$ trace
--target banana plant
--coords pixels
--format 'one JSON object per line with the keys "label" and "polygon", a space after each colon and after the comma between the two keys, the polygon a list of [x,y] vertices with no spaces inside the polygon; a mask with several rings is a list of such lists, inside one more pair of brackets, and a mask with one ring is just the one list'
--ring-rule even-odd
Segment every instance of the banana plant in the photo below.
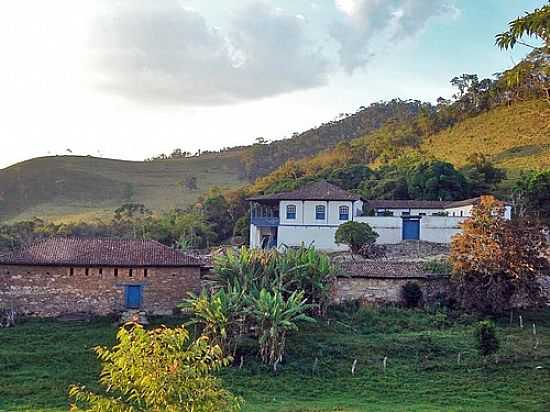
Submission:
{"label": "banana plant", "polygon": [[244,309],[245,299],[244,291],[238,287],[234,287],[227,289],[220,289],[209,295],[204,289],[198,297],[190,293],[190,297],[179,307],[192,313],[192,321],[188,323],[200,324],[203,327],[202,334],[208,337],[213,345],[219,345],[226,355],[232,356],[236,353],[237,339],[245,333],[246,323],[246,314]]}
{"label": "banana plant", "polygon": [[248,310],[256,325],[256,333],[258,337],[261,358],[264,363],[272,365],[282,361],[285,351],[287,335],[293,331],[297,331],[299,322],[315,322],[315,320],[306,314],[309,306],[306,302],[303,291],[295,291],[285,300],[281,292],[277,291],[271,292],[263,288],[257,297],[252,297],[249,305]]}

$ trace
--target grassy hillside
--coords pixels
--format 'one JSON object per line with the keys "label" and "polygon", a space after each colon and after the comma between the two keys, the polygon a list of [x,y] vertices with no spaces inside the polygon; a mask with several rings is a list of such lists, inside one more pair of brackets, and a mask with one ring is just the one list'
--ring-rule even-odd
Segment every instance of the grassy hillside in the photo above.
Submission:
{"label": "grassy hillside", "polygon": [[[151,162],[134,162],[88,157],[66,156],[37,158],[0,170],[0,221],[12,221],[30,218],[34,216],[55,220],[74,221],[111,215],[114,208],[126,202],[140,202],[155,211],[188,206],[201,194],[213,186],[229,188],[245,184],[243,156],[251,147],[185,159],[162,160]],[[460,168],[472,153],[480,152],[486,154],[499,166],[507,169],[512,177],[520,170],[550,166],[550,106],[544,101],[534,100],[496,108],[458,123],[452,127],[427,137],[421,143],[419,149],[440,159],[447,160]],[[402,131],[385,126],[350,142],[350,146],[355,153],[367,153],[366,159],[357,161],[346,147],[330,149],[298,162],[297,167],[307,175],[317,173],[325,168],[340,167],[350,163],[369,162],[369,151],[390,153],[394,156],[413,149]],[[253,188],[260,190],[297,172],[283,166],[258,182]],[[198,185],[198,190],[187,190],[182,183],[189,176],[196,176]],[[274,144],[259,146],[269,151],[260,157],[266,161],[277,156],[268,148],[275,148]],[[293,140],[294,144],[306,145],[306,133]],[[380,156],[370,164],[376,168],[384,156]],[[330,131],[333,125],[322,130]]]}
{"label": "grassy hillside", "polygon": [[[154,210],[158,210],[188,206],[202,193],[212,186],[233,187],[242,184],[241,177],[240,151],[230,151],[183,159],[165,160],[150,162],[134,162],[90,157],[68,156],[47,157],[34,159],[20,163],[0,171],[0,220],[18,220],[35,216],[52,219],[77,220],[112,214],[113,209],[125,202],[139,202]],[[182,183],[188,176],[196,176],[198,190],[189,190]]]}
{"label": "grassy hillside", "polygon": [[[354,164],[367,164],[375,169],[405,153],[420,152],[426,155],[451,162],[458,168],[465,165],[469,156],[475,153],[483,153],[499,167],[504,168],[508,173],[508,178],[513,178],[522,170],[550,167],[550,106],[544,100],[533,100],[524,102],[517,102],[510,106],[499,106],[487,112],[466,119],[436,133],[423,136],[416,134],[415,125],[409,122],[400,123],[396,125],[390,123],[370,133],[350,141],[348,145],[323,151],[316,155],[282,167],[256,181],[250,190],[256,192],[265,190],[285,179],[295,179],[299,177],[320,175],[324,172]],[[510,181],[502,183],[506,186]]]}
{"label": "grassy hillside", "polygon": [[466,120],[425,140],[421,146],[422,149],[438,158],[449,161],[456,166],[462,166],[466,163],[466,159],[473,153],[480,152],[490,156],[497,165],[511,171],[544,167],[550,167],[550,106],[547,102],[534,100],[496,108],[488,112]]}
{"label": "grassy hillside", "polygon": [[[275,411],[346,411],[548,411],[550,407],[550,313],[522,314],[527,327],[519,329],[516,318],[511,326],[507,318],[498,323],[497,334],[501,344],[497,364],[491,355],[485,363],[478,355],[472,336],[474,319],[454,313],[389,308],[381,310],[363,308],[358,311],[331,312],[329,322],[324,321],[304,328],[290,337],[287,343],[288,355],[276,374],[257,360],[256,347],[242,347],[238,357],[244,355],[244,367],[226,369],[222,375],[225,385],[245,399],[244,412]],[[10,329],[0,329],[0,411],[33,411],[54,412],[67,410],[67,386],[79,382],[96,391],[99,365],[91,348],[97,345],[113,345],[115,331],[112,320],[104,319],[85,324],[32,320]],[[155,321],[176,324],[184,320],[163,318]],[[351,366],[357,359],[356,375],[351,375]],[[537,337],[532,335],[531,324],[536,324]],[[387,356],[387,370],[382,368],[383,358]]]}

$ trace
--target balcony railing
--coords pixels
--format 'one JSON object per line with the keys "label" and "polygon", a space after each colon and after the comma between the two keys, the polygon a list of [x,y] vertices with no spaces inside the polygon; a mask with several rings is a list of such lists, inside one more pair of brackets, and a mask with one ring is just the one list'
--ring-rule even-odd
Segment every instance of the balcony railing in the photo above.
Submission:
{"label": "balcony railing", "polygon": [[277,217],[261,217],[255,216],[251,218],[251,223],[257,226],[270,227],[277,227],[279,224],[279,218]]}

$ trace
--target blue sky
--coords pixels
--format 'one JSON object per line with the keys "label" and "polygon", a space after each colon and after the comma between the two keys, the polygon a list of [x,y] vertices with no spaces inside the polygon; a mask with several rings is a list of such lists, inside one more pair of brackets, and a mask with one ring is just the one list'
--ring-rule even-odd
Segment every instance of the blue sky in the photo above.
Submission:
{"label": "blue sky", "polygon": [[450,78],[461,73],[476,73],[485,78],[519,61],[527,50],[501,51],[494,46],[494,35],[504,30],[509,20],[545,4],[546,0],[103,0],[92,2],[22,0],[3,2],[0,17],[0,40],[4,64],[0,66],[0,108],[7,116],[0,124],[0,135],[10,143],[0,154],[0,168],[36,156],[71,153],[138,160],[179,147],[186,150],[211,149],[251,143],[258,136],[276,140],[310,128],[373,102],[398,97],[435,101],[439,96],[451,97]]}

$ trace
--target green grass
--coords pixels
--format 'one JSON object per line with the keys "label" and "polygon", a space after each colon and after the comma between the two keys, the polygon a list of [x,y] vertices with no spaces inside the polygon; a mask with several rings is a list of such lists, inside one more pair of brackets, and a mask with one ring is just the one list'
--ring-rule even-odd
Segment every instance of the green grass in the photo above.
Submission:
{"label": "green grass", "polygon": [[540,100],[532,100],[511,105],[498,107],[488,112],[466,120],[427,139],[422,145],[422,149],[438,158],[446,160],[459,167],[464,166],[472,153],[480,152],[490,156],[498,166],[510,171],[550,167],[550,107],[547,101]]}
{"label": "green grass", "polygon": [[[0,170],[0,221],[12,221],[26,219],[36,216],[52,220],[75,221],[97,217],[111,217],[114,209],[127,202],[143,203],[149,208],[156,211],[188,206],[197,199],[199,195],[214,186],[229,188],[243,185],[239,150],[229,152],[209,154],[191,158],[148,162],[137,162],[78,156],[61,156],[37,158]],[[191,191],[182,186],[180,182],[191,175],[197,178],[198,189]]]}
{"label": "green grass", "polygon": [[[485,365],[477,355],[472,338],[473,318],[388,308],[380,311],[365,309],[355,312],[333,312],[330,319],[304,329],[300,334],[292,336],[288,343],[289,355],[276,374],[256,361],[254,345],[243,345],[240,352],[244,357],[244,369],[230,368],[221,373],[225,384],[246,400],[244,411],[509,411],[515,410],[542,411],[550,408],[550,312],[524,315],[525,329],[518,328],[516,319],[511,327],[506,319],[499,322],[497,331],[501,342],[498,365],[491,357]],[[9,330],[0,330],[0,411],[62,411],[67,409],[66,388],[70,383],[81,383],[95,388],[99,366],[90,348],[99,344],[112,344],[116,330],[110,320],[98,320],[88,324],[75,324],[33,320]],[[536,323],[540,343],[535,351],[531,323]],[[351,365],[357,358],[357,373],[351,376]],[[382,362],[387,355],[387,369],[384,374]],[[462,353],[462,364],[457,364],[458,352]],[[312,370],[316,357],[319,361],[317,370]],[[179,320],[167,319],[174,324]]]}

